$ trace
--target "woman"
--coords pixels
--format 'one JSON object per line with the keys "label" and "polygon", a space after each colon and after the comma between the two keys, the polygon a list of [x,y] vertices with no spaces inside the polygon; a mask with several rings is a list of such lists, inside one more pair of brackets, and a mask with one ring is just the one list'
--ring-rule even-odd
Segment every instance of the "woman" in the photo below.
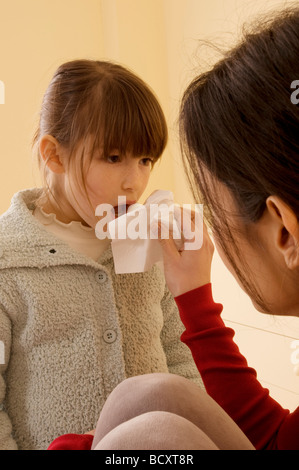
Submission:
{"label": "woman", "polygon": [[[282,12],[258,26],[256,30],[246,34],[242,42],[230,52],[208,72],[198,77],[190,84],[183,97],[180,114],[182,148],[186,159],[186,167],[196,200],[202,202],[206,210],[206,219],[211,228],[216,247],[226,265],[251,299],[256,309],[266,314],[299,316],[298,280],[299,276],[299,195],[298,191],[299,155],[299,110],[294,99],[291,85],[299,78],[299,8]],[[210,280],[213,245],[205,228],[203,247],[196,252],[188,251],[178,252],[172,240],[161,240],[163,248],[166,280],[179,308],[181,318],[186,328],[182,339],[190,348],[205,385],[208,395],[177,376],[151,375],[130,379],[119,386],[109,397],[99,421],[94,441],[95,449],[299,449],[299,408],[292,413],[282,408],[257,381],[255,371],[249,367],[232,339],[234,332],[225,326],[220,316],[222,306],[213,301]],[[128,392],[132,387],[136,391],[133,401]],[[116,404],[122,395],[121,408]]]}

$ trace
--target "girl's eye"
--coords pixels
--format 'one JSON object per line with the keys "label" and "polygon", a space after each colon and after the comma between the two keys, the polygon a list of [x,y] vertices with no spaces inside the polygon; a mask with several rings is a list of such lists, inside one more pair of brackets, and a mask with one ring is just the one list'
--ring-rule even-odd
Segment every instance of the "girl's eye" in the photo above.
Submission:
{"label": "girl's eye", "polygon": [[107,161],[110,163],[116,163],[120,161],[120,156],[118,155],[110,155],[107,157]]}
{"label": "girl's eye", "polygon": [[141,160],[141,164],[145,166],[149,166],[152,165],[153,161],[153,159],[147,157],[142,159]]}

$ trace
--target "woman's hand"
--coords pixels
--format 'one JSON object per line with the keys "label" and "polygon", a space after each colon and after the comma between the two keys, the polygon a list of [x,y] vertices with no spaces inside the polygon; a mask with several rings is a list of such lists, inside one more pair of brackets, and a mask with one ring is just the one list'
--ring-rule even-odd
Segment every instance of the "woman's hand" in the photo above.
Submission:
{"label": "woman's hand", "polygon": [[[212,257],[214,252],[214,246],[208,232],[207,228],[200,216],[195,217],[195,213],[192,211],[191,222],[191,232],[194,234],[201,230],[198,224],[202,224],[202,244],[200,249],[194,249],[182,250],[178,248],[171,234],[166,238],[162,238],[163,226],[159,222],[159,239],[163,251],[164,269],[164,273],[167,284],[170,291],[174,297],[182,294],[186,292],[202,286],[210,282]],[[183,237],[185,242],[192,242],[192,239]],[[183,226],[181,230],[184,237]],[[195,235],[192,236],[194,241]]]}

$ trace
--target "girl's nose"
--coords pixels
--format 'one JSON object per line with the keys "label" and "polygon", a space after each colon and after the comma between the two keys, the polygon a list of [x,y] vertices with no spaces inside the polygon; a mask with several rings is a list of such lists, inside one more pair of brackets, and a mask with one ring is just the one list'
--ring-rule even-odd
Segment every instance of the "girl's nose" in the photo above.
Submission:
{"label": "girl's nose", "polygon": [[122,189],[127,190],[136,191],[140,185],[140,181],[141,177],[137,158],[136,160],[136,165],[135,163],[133,164],[127,165],[122,177]]}

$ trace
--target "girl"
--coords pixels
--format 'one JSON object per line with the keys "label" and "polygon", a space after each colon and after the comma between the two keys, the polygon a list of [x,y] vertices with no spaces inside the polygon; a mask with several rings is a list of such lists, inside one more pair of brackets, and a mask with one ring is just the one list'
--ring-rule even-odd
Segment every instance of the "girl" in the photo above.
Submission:
{"label": "girl", "polygon": [[[299,316],[298,282],[299,278],[299,194],[298,189],[299,163],[299,110],[291,96],[294,91],[290,86],[299,76],[299,7],[280,14],[246,35],[241,43],[230,52],[208,72],[198,77],[190,84],[183,97],[180,114],[182,146],[187,159],[190,179],[196,198],[204,202],[216,245],[225,264],[248,294],[259,311],[269,314]],[[234,332],[225,326],[220,315],[223,307],[213,301],[210,279],[213,246],[206,229],[203,247],[195,253],[186,251],[179,253],[172,240],[161,240],[163,248],[166,280],[179,308],[181,317],[186,329],[182,338],[190,348],[209,395],[205,395],[193,384],[189,384],[182,378],[156,374],[127,380],[116,389],[108,400],[98,424],[93,447],[100,449],[299,449],[299,407],[293,413],[281,407],[258,382],[255,371],[249,367],[233,341]],[[119,417],[116,401],[120,394],[128,397],[125,416]],[[135,387],[134,403],[129,399],[131,387]],[[142,405],[145,400],[149,404],[146,411]],[[108,424],[109,411],[112,419]]]}
{"label": "girl", "polygon": [[[40,115],[40,123],[34,139],[41,170],[45,178],[45,188],[21,191],[14,196],[10,209],[0,218],[1,268],[0,299],[0,339],[5,347],[5,363],[1,365],[0,398],[0,449],[46,449],[54,438],[65,433],[84,433],[94,428],[105,400],[116,385],[127,377],[154,372],[170,372],[183,375],[200,384],[200,379],[188,348],[180,342],[181,326],[177,308],[165,284],[164,277],[157,267],[143,274],[115,275],[109,240],[99,240],[95,234],[95,209],[101,203],[117,205],[119,196],[126,196],[128,204],[136,202],[145,190],[152,167],[163,153],[167,139],[167,128],[161,107],[147,85],[124,67],[106,62],[79,60],[64,64],[58,68],[45,94]],[[83,438],[84,443],[91,439],[88,435]]]}

